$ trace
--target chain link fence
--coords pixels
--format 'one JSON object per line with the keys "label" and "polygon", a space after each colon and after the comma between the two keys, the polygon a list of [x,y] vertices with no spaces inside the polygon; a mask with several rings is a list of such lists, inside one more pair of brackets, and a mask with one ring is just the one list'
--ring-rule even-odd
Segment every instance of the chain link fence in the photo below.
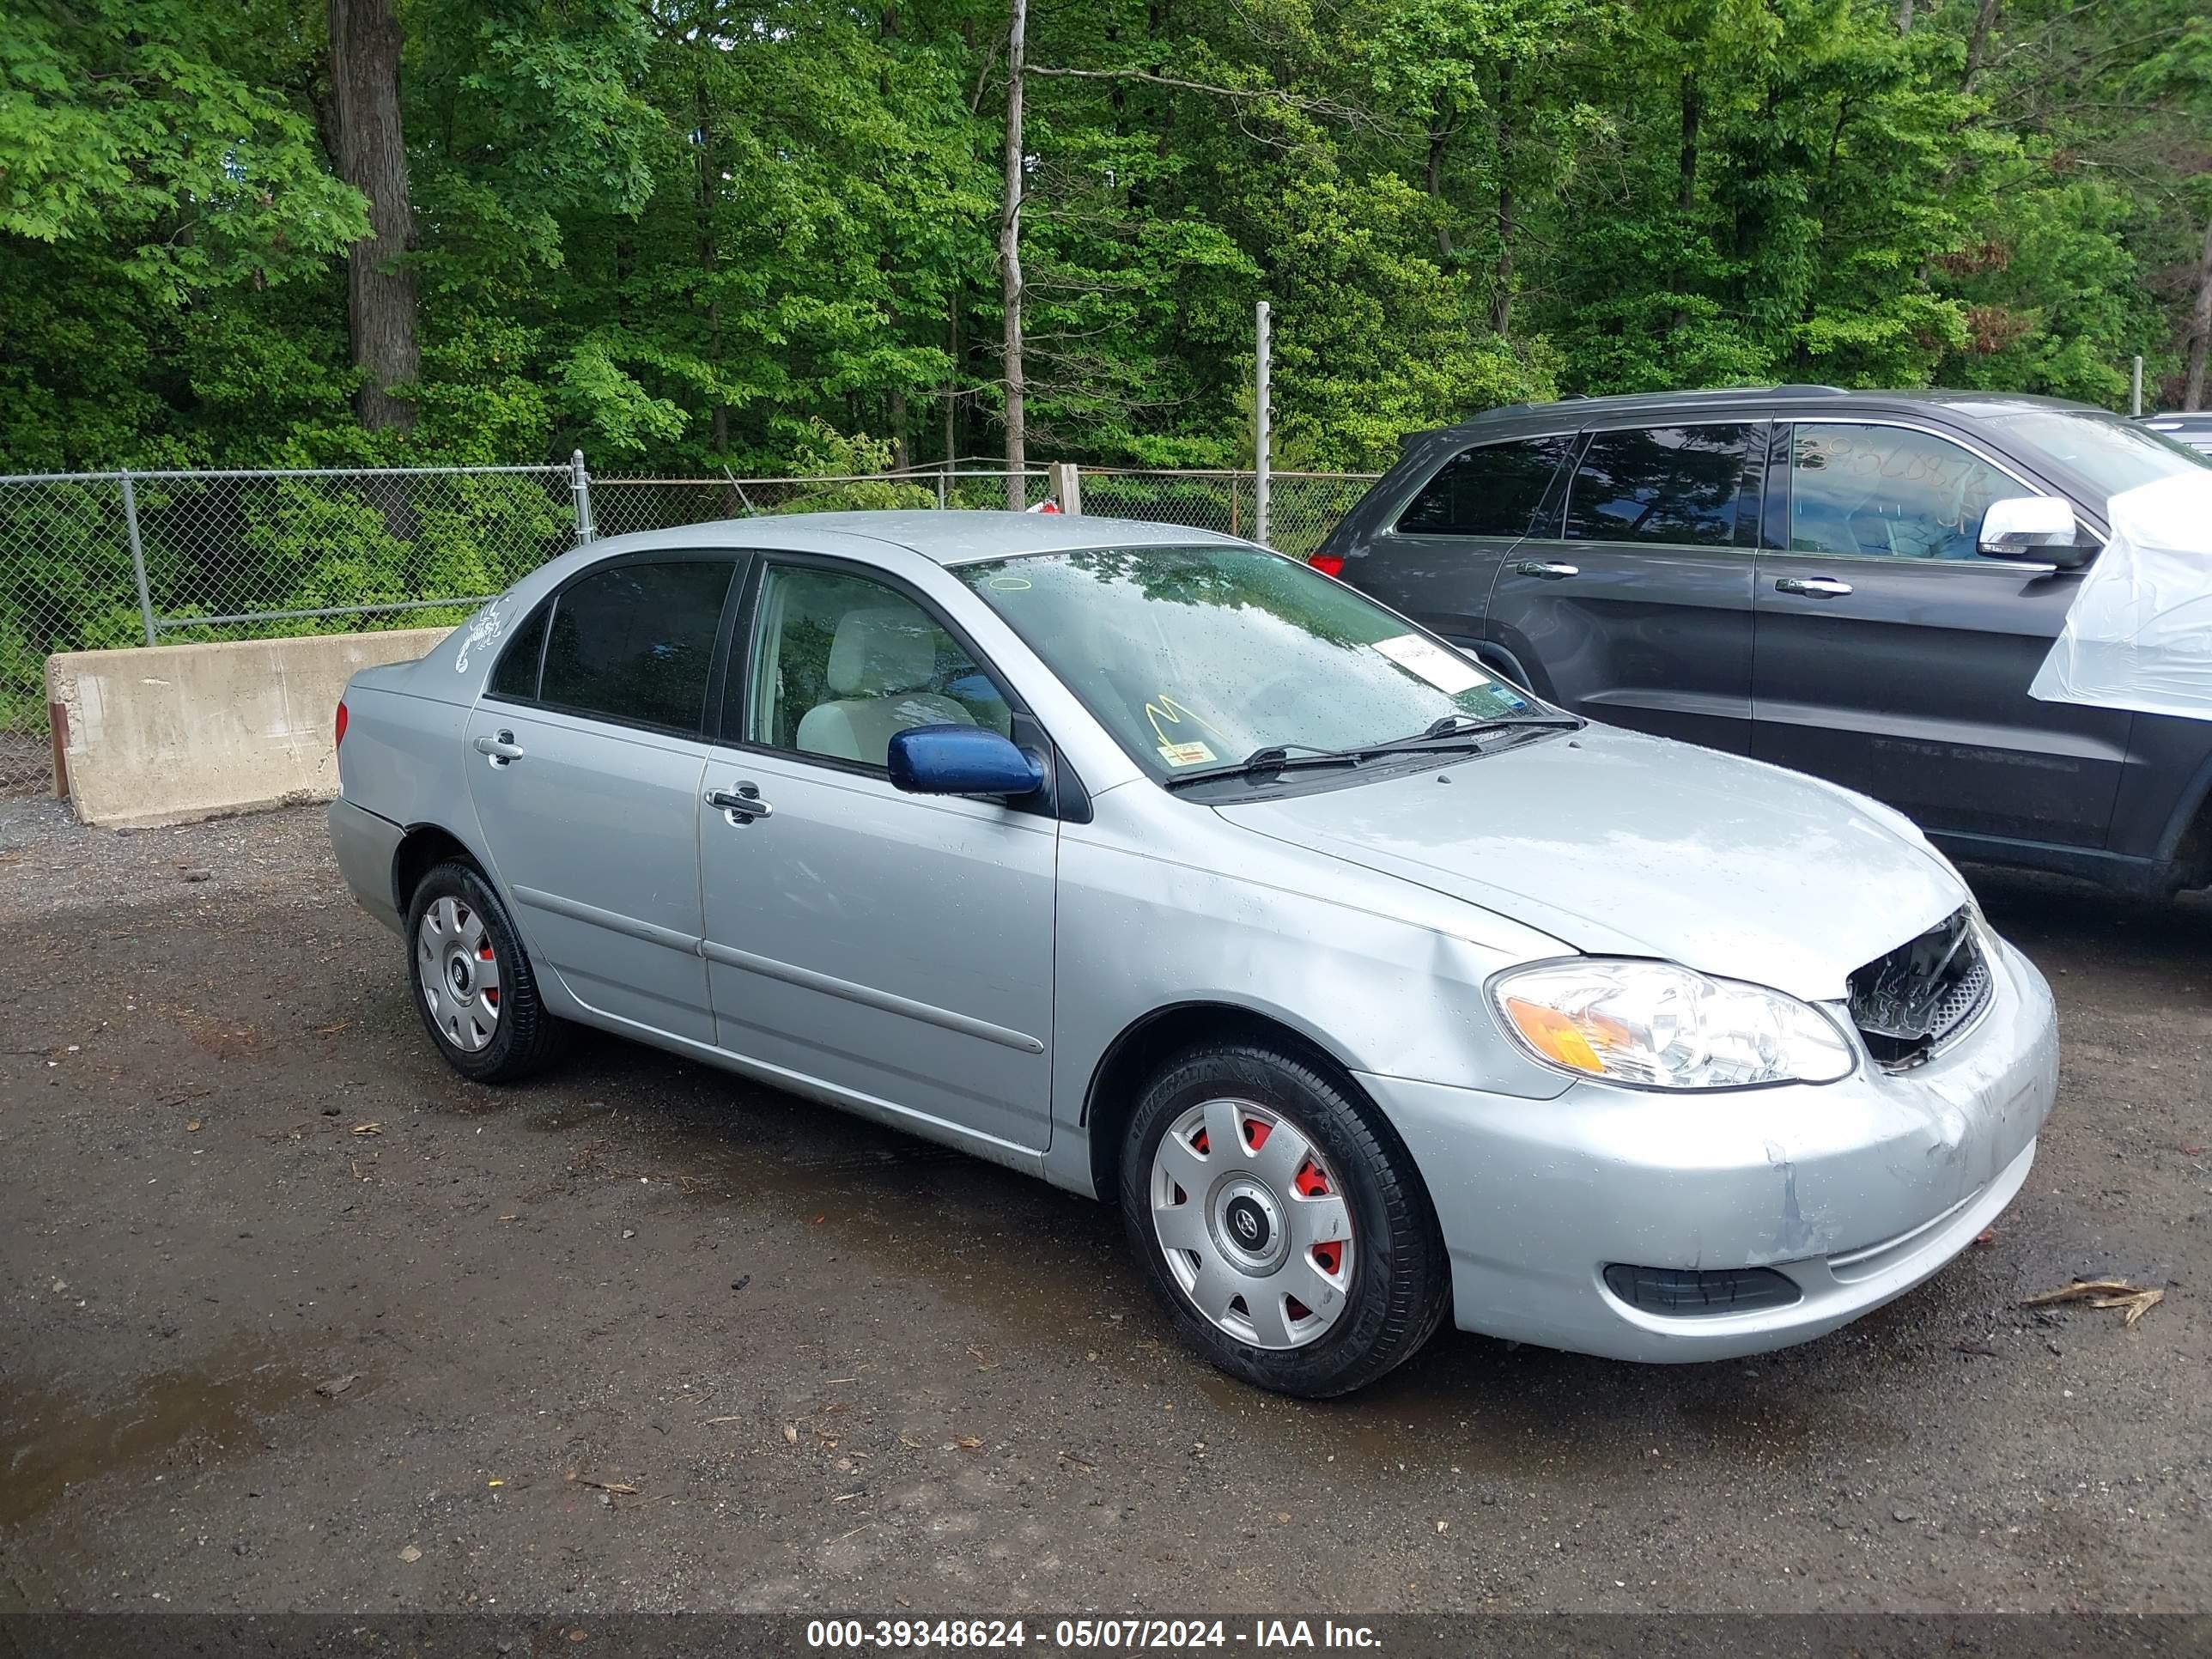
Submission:
{"label": "chain link fence", "polygon": [[[737,518],[805,512],[954,508],[1004,509],[1009,501],[1005,468],[959,465],[884,474],[783,478],[591,477],[590,499],[598,534],[602,537]],[[1036,507],[1051,496],[1051,477],[1045,468],[1024,471],[1024,506]]]}
{"label": "chain link fence", "polygon": [[[53,777],[43,663],[54,652],[452,623],[579,539],[758,515],[816,511],[1006,507],[1005,469],[965,463],[875,476],[768,478],[591,477],[579,454],[568,466],[199,472],[177,471],[0,477],[0,795],[44,791]],[[1255,535],[1259,526],[1253,474],[1179,473],[1084,468],[1079,475],[1081,511]],[[1304,557],[1372,482],[1363,475],[1274,473],[1271,479],[1268,541],[1283,551]],[[1053,497],[1054,470],[1023,473],[1024,501],[1033,507]]]}
{"label": "chain link fence", "polygon": [[0,792],[42,787],[51,780],[51,736],[44,687],[44,658],[54,652],[453,623],[575,539],[579,472],[572,467],[125,473],[0,477]]}
{"label": "chain link fence", "polygon": [[[1080,470],[1081,510],[1086,514],[1173,523],[1257,538],[1261,534],[1257,477],[1251,472],[1163,471],[1085,467]],[[1310,556],[1380,475],[1273,471],[1269,474],[1265,540],[1278,550],[1302,559]]]}

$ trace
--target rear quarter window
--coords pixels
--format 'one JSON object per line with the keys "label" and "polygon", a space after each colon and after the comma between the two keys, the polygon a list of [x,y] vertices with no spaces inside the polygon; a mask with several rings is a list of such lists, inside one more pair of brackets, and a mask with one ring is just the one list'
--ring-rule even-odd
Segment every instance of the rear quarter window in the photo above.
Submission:
{"label": "rear quarter window", "polygon": [[540,605],[507,643],[486,686],[488,696],[514,701],[532,701],[537,697],[540,662],[543,653],[550,605]]}
{"label": "rear quarter window", "polygon": [[1401,533],[1517,538],[1528,534],[1554,476],[1573,442],[1565,434],[1498,442],[1465,450],[1445,464],[1400,515],[1395,529]]}

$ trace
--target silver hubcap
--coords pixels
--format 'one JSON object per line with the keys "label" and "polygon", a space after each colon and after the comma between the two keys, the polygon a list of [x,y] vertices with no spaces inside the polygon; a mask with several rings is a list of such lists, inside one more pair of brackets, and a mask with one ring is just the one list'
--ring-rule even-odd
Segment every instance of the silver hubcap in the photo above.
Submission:
{"label": "silver hubcap", "polygon": [[1182,1113],[1162,1136],[1152,1161],[1151,1198],[1154,1231],[1172,1276],[1194,1306],[1226,1334],[1256,1347],[1281,1350],[1303,1346],[1328,1333],[1342,1316],[1355,1262],[1349,1212],[1335,1174],[1309,1139],[1287,1118],[1250,1103],[1224,1098],[1205,1102]]}
{"label": "silver hubcap", "polygon": [[428,908],[417,929],[417,981],[434,1024],[451,1042],[465,1052],[478,1052],[489,1043],[497,1030],[501,993],[499,963],[482,917],[464,901],[445,896]]}

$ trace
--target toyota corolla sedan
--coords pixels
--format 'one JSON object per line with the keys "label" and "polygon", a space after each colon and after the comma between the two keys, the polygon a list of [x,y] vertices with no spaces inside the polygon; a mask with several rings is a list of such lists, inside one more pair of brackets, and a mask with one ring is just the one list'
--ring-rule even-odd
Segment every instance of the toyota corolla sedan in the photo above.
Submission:
{"label": "toyota corolla sedan", "polygon": [[362,904],[401,935],[413,1001],[434,1045],[468,1079],[504,1084],[545,1066],[579,1024],[637,1039],[1118,1203],[1136,1256],[1181,1332],[1216,1365],[1262,1387],[1317,1397],[1356,1389],[1415,1353],[1441,1324],[1630,1361],[1711,1360],[1817,1338],[1926,1279],[1991,1222],[2023,1184],[2057,1087],[2053,1003],[2038,970],[1988,927],[1954,870],[1899,812],[1805,775],[1566,714],[1328,575],[1248,543],[1185,529],[1079,517],[928,512],[759,519],[620,538],[576,550],[514,586],[417,663],[364,670],[337,710],[342,795],[330,811],[337,859]]}

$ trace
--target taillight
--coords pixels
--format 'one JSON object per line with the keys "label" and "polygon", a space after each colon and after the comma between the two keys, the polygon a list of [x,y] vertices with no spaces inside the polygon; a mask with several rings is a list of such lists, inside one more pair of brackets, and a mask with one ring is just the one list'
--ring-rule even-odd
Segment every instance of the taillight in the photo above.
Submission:
{"label": "taillight", "polygon": [[334,750],[342,744],[348,728],[349,716],[346,705],[342,699],[337,708],[334,724]]}
{"label": "taillight", "polygon": [[1340,577],[1346,559],[1343,554],[1317,552],[1310,557],[1308,562],[1311,567],[1331,577]]}

